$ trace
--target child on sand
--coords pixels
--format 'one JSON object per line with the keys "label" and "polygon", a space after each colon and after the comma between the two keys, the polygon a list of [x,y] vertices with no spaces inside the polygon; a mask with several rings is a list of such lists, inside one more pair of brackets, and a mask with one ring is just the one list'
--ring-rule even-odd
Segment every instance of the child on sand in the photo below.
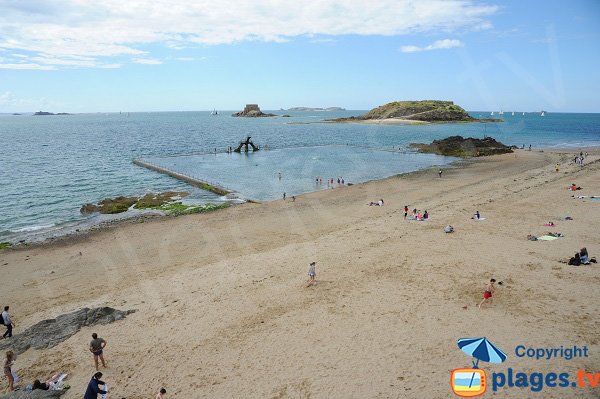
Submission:
{"label": "child on sand", "polygon": [[309,266],[309,270],[308,275],[309,273],[309,281],[307,287],[309,287],[312,285],[316,285],[315,279],[316,277],[316,272],[315,270],[316,266],[316,262],[311,262]]}
{"label": "child on sand", "polygon": [[484,298],[478,306],[480,308],[482,307],[481,306],[486,300],[490,299],[491,302],[493,295],[494,290],[495,292],[495,288],[494,283],[497,281],[493,278],[491,278],[489,283],[488,283],[484,292]]}
{"label": "child on sand", "polygon": [[157,394],[155,399],[162,399],[166,398],[166,390],[165,388],[161,388],[158,394]]}

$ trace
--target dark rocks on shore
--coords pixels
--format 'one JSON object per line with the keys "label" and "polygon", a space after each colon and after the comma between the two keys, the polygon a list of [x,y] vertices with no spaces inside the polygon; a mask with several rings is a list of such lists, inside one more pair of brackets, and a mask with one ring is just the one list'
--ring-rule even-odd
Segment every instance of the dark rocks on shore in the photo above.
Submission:
{"label": "dark rocks on shore", "polygon": [[323,111],[329,112],[336,111],[344,111],[347,109],[340,107],[333,107],[323,108],[315,107],[293,107],[288,109],[288,111],[304,112]]}
{"label": "dark rocks on shore", "polygon": [[3,351],[9,348],[17,354],[23,353],[30,348],[39,349],[44,349],[51,348],[59,344],[78,332],[83,326],[92,326],[98,324],[108,324],[124,318],[129,314],[135,312],[135,310],[122,311],[107,307],[101,307],[92,309],[86,308],[51,319],[44,320],[28,328],[19,334],[15,334],[12,338],[5,339],[0,342],[0,350]]}
{"label": "dark rocks on shore", "polygon": [[86,204],[81,207],[80,212],[86,214],[98,212],[102,214],[113,214],[125,212],[133,205],[136,209],[142,209],[155,208],[190,194],[187,192],[174,192],[170,191],[162,193],[149,193],[140,198],[136,197],[127,197],[121,196],[114,198],[107,198],[101,201],[97,204]]}
{"label": "dark rocks on shore", "polygon": [[503,144],[490,137],[482,139],[470,138],[464,138],[461,136],[452,136],[441,140],[434,140],[431,144],[411,143],[410,147],[414,148],[423,153],[434,153],[440,155],[461,157],[463,158],[485,156],[509,153],[514,152],[510,147]]}
{"label": "dark rocks on shore", "polygon": [[278,115],[268,113],[264,113],[262,112],[257,104],[247,104],[244,109],[243,111],[237,112],[231,115],[234,117],[271,117],[276,116]]}
{"label": "dark rocks on shore", "polygon": [[56,398],[60,397],[68,391],[66,390],[57,390],[53,391],[51,390],[45,391],[40,389],[32,391],[15,391],[0,395],[0,399],[35,399]]}

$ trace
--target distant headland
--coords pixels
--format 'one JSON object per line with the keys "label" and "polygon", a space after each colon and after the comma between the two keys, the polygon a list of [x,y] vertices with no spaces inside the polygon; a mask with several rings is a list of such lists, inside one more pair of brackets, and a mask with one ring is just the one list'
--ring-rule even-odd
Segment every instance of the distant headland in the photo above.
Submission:
{"label": "distant headland", "polygon": [[38,111],[33,114],[35,116],[41,116],[58,115],[71,115],[68,113],[54,113],[42,111]]}
{"label": "distant headland", "polygon": [[347,123],[406,124],[433,123],[454,123],[477,122],[504,122],[500,119],[476,119],[469,115],[462,107],[455,105],[453,101],[424,100],[422,101],[399,101],[393,102],[374,108],[364,115],[328,120],[328,122]]}
{"label": "distant headland", "polygon": [[310,107],[293,107],[288,109],[287,110],[287,111],[306,112],[322,111],[326,112],[337,111],[346,111],[346,109],[341,107],[330,107],[326,108]]}

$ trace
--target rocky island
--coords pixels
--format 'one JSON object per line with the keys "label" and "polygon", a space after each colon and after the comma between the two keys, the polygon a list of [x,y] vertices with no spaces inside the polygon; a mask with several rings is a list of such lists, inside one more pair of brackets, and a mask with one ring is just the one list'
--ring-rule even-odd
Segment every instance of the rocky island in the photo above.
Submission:
{"label": "rocky island", "polygon": [[326,112],[339,111],[343,111],[347,110],[345,108],[337,107],[320,108],[304,107],[293,107],[286,110],[288,111],[305,112],[322,111]]}
{"label": "rocky island", "polygon": [[243,111],[237,112],[231,115],[234,117],[271,117],[276,116],[275,114],[265,113],[262,112],[257,104],[247,104],[244,109]]}
{"label": "rocky island", "polygon": [[431,144],[411,143],[409,147],[414,148],[423,153],[432,153],[447,156],[454,156],[464,158],[485,156],[509,153],[513,152],[512,148],[501,143],[490,137],[482,139],[472,138],[464,138],[461,136],[452,136],[441,140],[434,140]]}
{"label": "rocky island", "polygon": [[71,115],[68,113],[54,113],[42,111],[38,111],[33,114],[35,116],[45,116],[62,115]]}
{"label": "rocky island", "polygon": [[346,118],[340,118],[329,120],[327,122],[358,123],[404,124],[425,123],[447,123],[470,122],[503,122],[499,119],[477,119],[470,116],[462,107],[456,105],[451,101],[425,100],[423,101],[402,101],[392,102],[375,108],[363,115]]}

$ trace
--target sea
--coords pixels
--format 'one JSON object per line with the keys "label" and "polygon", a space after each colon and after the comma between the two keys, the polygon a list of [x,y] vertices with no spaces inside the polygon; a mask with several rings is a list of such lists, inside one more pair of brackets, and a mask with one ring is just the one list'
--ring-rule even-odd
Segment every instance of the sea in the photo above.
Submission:
{"label": "sea", "polygon": [[[374,125],[315,123],[322,120],[364,114],[364,110],[332,112],[313,112],[269,111],[281,116],[269,118],[235,118],[230,116],[233,111],[212,115],[208,112],[102,113],[44,116],[0,114],[0,242],[18,243],[39,241],[88,229],[101,224],[138,215],[143,211],[130,210],[118,215],[85,215],[80,212],[81,205],[120,195],[139,196],[149,192],[186,191],[191,194],[182,201],[191,204],[237,202],[248,199],[268,201],[280,198],[285,191],[288,196],[328,189],[327,180],[341,178],[353,184],[436,166],[448,166],[455,158],[416,153],[407,146],[414,142],[426,143],[453,135],[481,138],[490,136],[505,144],[534,149],[559,148],[583,149],[600,145],[600,114],[556,113],[519,112],[493,116],[505,119],[503,123],[437,124],[417,125]],[[235,195],[222,196],[205,191],[168,176],[134,165],[133,159],[141,159],[229,188]],[[248,136],[264,150],[246,154],[228,154],[226,150]],[[477,118],[490,118],[490,112],[472,111],[471,115]],[[322,177],[324,184],[317,184],[316,177]]]}

